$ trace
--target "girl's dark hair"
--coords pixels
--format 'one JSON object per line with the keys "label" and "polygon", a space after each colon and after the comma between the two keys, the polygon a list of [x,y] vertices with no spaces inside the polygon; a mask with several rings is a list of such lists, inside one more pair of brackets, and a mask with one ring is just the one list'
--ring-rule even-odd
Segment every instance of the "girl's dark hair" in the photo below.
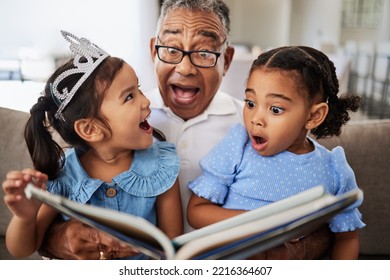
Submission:
{"label": "girl's dark hair", "polygon": [[[64,142],[71,146],[85,150],[89,149],[88,144],[74,131],[74,122],[83,118],[93,118],[99,121],[110,130],[108,123],[99,113],[105,92],[111,84],[117,74],[122,67],[124,63],[122,59],[114,57],[107,57],[82,84],[62,113],[64,120],[55,118],[55,114],[58,108],[50,92],[50,84],[62,73],[74,67],[72,59],[56,70],[49,79],[46,84],[44,92],[35,105],[29,110],[31,115],[26,125],[24,135],[35,170],[36,169],[47,174],[50,180],[55,179],[58,175],[64,163],[64,152],[61,146],[53,139],[53,129],[57,132]],[[62,81],[58,86],[59,91],[66,87],[70,89],[75,85],[83,74],[73,74]]]}
{"label": "girl's dark hair", "polygon": [[309,101],[320,100],[320,102],[328,102],[329,111],[323,123],[310,131],[318,139],[336,135],[340,135],[342,126],[346,124],[350,119],[348,111],[357,112],[361,102],[361,97],[357,95],[345,95],[338,97],[339,88],[339,84],[336,73],[336,69],[332,61],[322,52],[313,48],[305,46],[287,46],[270,50],[259,55],[252,65],[249,74],[258,69],[264,69],[293,71],[292,74],[298,86],[308,95]]}

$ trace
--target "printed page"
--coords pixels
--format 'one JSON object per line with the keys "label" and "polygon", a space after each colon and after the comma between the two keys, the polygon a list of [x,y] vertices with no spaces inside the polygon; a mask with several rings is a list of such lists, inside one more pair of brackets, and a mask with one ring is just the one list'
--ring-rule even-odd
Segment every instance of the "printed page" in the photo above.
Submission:
{"label": "printed page", "polygon": [[228,219],[191,232],[180,236],[172,240],[176,247],[180,247],[192,240],[205,236],[230,228],[246,223],[263,218],[276,213],[281,212],[286,210],[308,202],[318,198],[324,194],[324,190],[323,186],[317,186],[315,187],[297,194],[293,196],[276,202],[260,208],[253,210],[247,212]]}
{"label": "printed page", "polygon": [[81,204],[37,188],[30,184],[25,189],[27,197],[33,197],[49,205],[68,216],[79,220],[95,228],[103,231],[120,240],[128,243],[140,250],[142,252],[154,258],[160,258],[163,251],[167,258],[174,258],[175,251],[169,238],[158,228],[144,219],[136,216],[110,209],[89,205]]}
{"label": "printed page", "polygon": [[[345,194],[341,196],[334,196],[326,194],[319,198],[288,210],[271,215],[261,219],[244,224],[191,241],[181,247],[178,251],[176,257],[178,259],[190,259],[202,254],[201,259],[207,258],[214,259],[222,258],[235,250],[235,248],[243,250],[249,250],[253,245],[246,247],[239,241],[248,238],[244,242],[249,242],[253,241],[266,243],[272,237],[275,242],[268,244],[267,249],[279,245],[293,237],[287,233],[292,232],[299,227],[303,228],[306,230],[313,229],[317,226],[319,221],[324,222],[338,212],[352,204],[362,195],[361,191],[356,191]],[[275,239],[277,236],[284,236],[284,238]],[[253,248],[257,250],[262,248]],[[298,234],[297,230],[294,234]]]}

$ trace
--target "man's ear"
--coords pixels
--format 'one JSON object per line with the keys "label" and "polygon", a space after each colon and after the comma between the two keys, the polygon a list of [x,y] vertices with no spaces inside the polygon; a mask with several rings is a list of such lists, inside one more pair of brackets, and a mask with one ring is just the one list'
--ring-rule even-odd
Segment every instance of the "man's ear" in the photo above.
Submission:
{"label": "man's ear", "polygon": [[77,134],[83,139],[87,142],[96,142],[101,140],[104,138],[104,134],[101,128],[101,127],[95,120],[87,118],[88,119],[81,119],[77,120],[74,124],[74,128]]}
{"label": "man's ear", "polygon": [[156,39],[157,38],[153,37],[150,40],[150,52],[153,64],[154,62],[154,61],[156,57],[156,51],[155,47]]}
{"label": "man's ear", "polygon": [[328,113],[329,108],[327,104],[324,102],[323,102],[316,104],[312,105],[311,109],[310,110],[310,116],[306,123],[305,127],[308,131],[309,130],[313,129],[319,126],[325,119]]}
{"label": "man's ear", "polygon": [[223,75],[225,75],[229,68],[233,59],[234,54],[235,50],[233,46],[228,46],[224,53],[224,62],[225,60],[224,69]]}

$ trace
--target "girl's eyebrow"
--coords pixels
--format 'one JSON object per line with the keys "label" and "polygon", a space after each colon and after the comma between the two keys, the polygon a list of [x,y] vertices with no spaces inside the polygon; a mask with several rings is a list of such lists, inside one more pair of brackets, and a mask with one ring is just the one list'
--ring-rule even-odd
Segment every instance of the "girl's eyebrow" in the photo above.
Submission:
{"label": "girl's eyebrow", "polygon": [[245,91],[245,93],[251,93],[255,94],[255,91],[251,88],[246,88]]}
{"label": "girl's eyebrow", "polygon": [[282,94],[278,93],[268,93],[266,97],[281,99],[291,102],[292,101],[291,98],[288,97]]}
{"label": "girl's eyebrow", "polygon": [[[266,98],[272,98],[281,99],[290,102],[292,102],[292,99],[282,94],[278,93],[268,93],[266,96]],[[245,94],[248,93],[250,93],[256,95],[256,91],[254,89],[250,88],[246,88],[245,90]]]}
{"label": "girl's eyebrow", "polygon": [[119,98],[121,98],[125,95],[132,91],[134,91],[135,88],[136,90],[139,86],[139,81],[137,77],[137,81],[136,85],[131,85],[127,87],[120,91]]}
{"label": "girl's eyebrow", "polygon": [[122,97],[127,96],[128,93],[134,91],[135,88],[138,88],[138,83],[137,86],[131,86],[127,87],[120,91],[119,98],[124,98]]}

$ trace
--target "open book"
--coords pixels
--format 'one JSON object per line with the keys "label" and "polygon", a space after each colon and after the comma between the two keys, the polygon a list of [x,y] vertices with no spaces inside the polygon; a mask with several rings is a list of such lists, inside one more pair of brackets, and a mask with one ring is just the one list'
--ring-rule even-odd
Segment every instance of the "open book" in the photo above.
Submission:
{"label": "open book", "polygon": [[171,240],[158,228],[143,218],[113,210],[90,205],[81,204],[60,196],[55,195],[37,188],[30,184],[25,189],[26,195],[42,201],[68,216],[77,219],[86,224],[110,235],[119,240],[128,244],[154,259],[244,259],[254,254],[270,249],[287,241],[309,233],[327,221],[333,216],[361,198],[363,194],[360,190],[347,193],[340,196],[333,196],[325,192],[323,186],[318,186],[293,196],[273,203],[263,207],[240,214],[234,217],[182,235]]}

